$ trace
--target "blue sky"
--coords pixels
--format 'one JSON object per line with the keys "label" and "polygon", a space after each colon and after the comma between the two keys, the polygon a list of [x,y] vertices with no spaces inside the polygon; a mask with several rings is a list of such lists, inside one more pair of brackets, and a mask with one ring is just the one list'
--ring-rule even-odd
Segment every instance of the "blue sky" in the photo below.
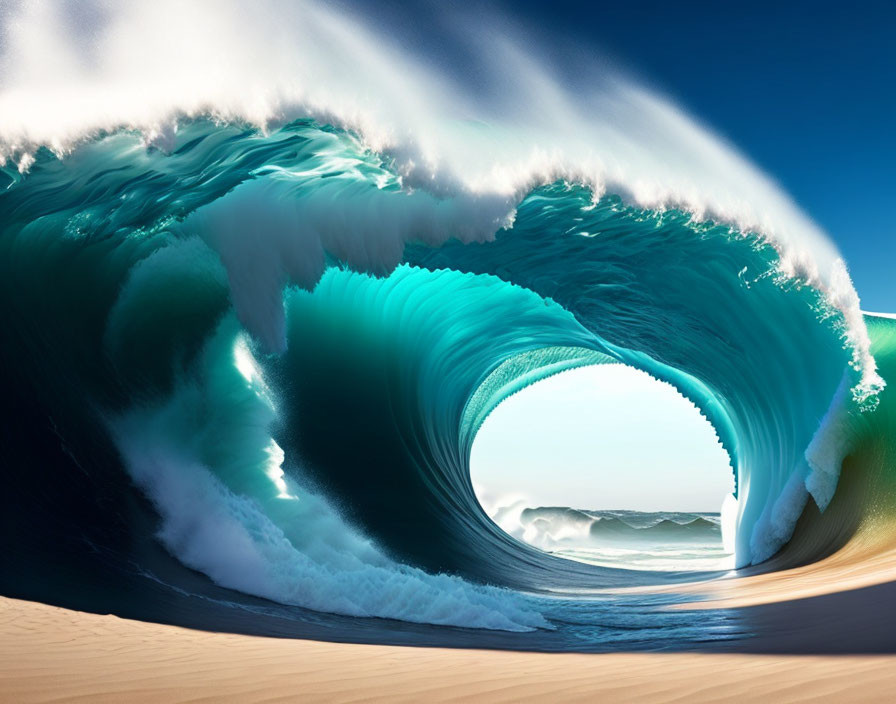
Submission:
{"label": "blue sky", "polygon": [[826,2],[584,2],[580,0],[518,1],[505,3],[507,12],[550,33],[569,38],[609,58],[674,100],[736,146],[783,186],[809,215],[831,235],[845,255],[865,310],[896,312],[896,224],[896,39],[896,4],[881,2],[830,3]]}

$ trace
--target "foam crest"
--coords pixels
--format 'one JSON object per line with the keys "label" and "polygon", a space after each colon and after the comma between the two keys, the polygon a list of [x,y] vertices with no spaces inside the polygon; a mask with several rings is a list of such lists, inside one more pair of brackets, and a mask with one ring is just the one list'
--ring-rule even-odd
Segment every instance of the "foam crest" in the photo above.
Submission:
{"label": "foam crest", "polygon": [[[357,131],[366,144],[390,158],[406,189],[424,190],[440,198],[482,193],[509,199],[504,218],[532,187],[561,178],[590,185],[597,197],[610,190],[646,208],[682,207],[699,219],[717,219],[764,234],[779,251],[781,273],[816,285],[845,320],[843,335],[862,374],[854,394],[863,400],[881,388],[854,290],[836,248],[778,187],[733,149],[670,102],[592,59],[579,57],[578,74],[589,76],[587,85],[573,79],[498,16],[483,20],[457,13],[444,24],[464,39],[438,55],[418,55],[397,47],[402,37],[384,37],[361,19],[307,1],[300,4],[220,2],[179,3],[163,1],[74,6],[32,1],[7,10],[3,19],[5,46],[0,63],[0,161],[12,160],[24,172],[32,165],[36,148],[43,145],[62,155],[84,138],[119,128],[141,131],[146,143],[166,148],[174,143],[179,120],[206,114],[222,121],[243,121],[267,129],[297,117],[312,117]],[[380,268],[389,269],[408,231],[372,226],[381,241],[367,246]],[[267,320],[256,325],[267,345],[275,349],[283,345],[283,332],[274,332],[280,316],[268,305]],[[274,294],[276,275],[253,291],[236,295],[242,312]],[[272,253],[253,257],[251,266],[265,270],[278,267],[282,238],[273,236]],[[319,253],[313,248],[297,279],[308,278],[318,267]],[[481,74],[477,87],[471,86],[464,68],[472,63]],[[478,230],[460,216],[454,227]],[[231,278],[246,279],[230,265]]]}

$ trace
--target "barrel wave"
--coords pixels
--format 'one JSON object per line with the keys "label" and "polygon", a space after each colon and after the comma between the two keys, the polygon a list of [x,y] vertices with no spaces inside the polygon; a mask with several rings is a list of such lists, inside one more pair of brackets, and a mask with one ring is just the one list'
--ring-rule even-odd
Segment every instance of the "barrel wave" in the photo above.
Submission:
{"label": "barrel wave", "polygon": [[[599,176],[559,147],[545,161],[514,161],[512,185],[484,186],[482,167],[456,151],[448,165],[422,167],[425,140],[378,140],[369,124],[305,98],[280,105],[274,122],[232,110],[174,104],[153,130],[129,114],[104,125],[98,118],[70,124],[57,140],[35,128],[5,123],[0,176],[0,300],[4,322],[0,367],[4,388],[4,549],[15,568],[2,573],[4,593],[139,617],[252,631],[357,640],[583,649],[713,640],[736,631],[731,615],[709,611],[697,618],[660,610],[665,602],[602,596],[595,590],[680,580],[694,575],[625,571],[571,562],[521,543],[497,527],[476,500],[468,472],[472,443],[484,420],[504,399],[538,380],[573,367],[622,362],[672,385],[710,421],[730,458],[736,489],[736,564],[783,567],[824,557],[863,531],[876,531],[896,513],[861,492],[835,531],[826,517],[847,468],[851,484],[885,486],[894,467],[892,377],[896,320],[862,315],[844,265],[788,205],[774,225],[697,188],[701,179],[659,193],[638,177],[607,169]],[[439,144],[499,142],[505,156],[511,127],[464,125]]]}

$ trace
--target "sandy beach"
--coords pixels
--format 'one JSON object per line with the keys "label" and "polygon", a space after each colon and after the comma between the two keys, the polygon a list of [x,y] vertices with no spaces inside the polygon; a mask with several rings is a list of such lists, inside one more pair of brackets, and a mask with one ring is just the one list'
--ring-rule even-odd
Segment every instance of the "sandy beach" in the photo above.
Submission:
{"label": "sandy beach", "polygon": [[4,598],[0,603],[0,698],[5,702],[191,702],[208,701],[253,702],[282,701],[325,702],[382,701],[416,702],[473,701],[504,702],[604,701],[683,702],[736,701],[740,702],[891,701],[896,679],[896,656],[790,656],[672,653],[590,655],[527,653],[339,644],[210,633],[66,610],[41,604]]}

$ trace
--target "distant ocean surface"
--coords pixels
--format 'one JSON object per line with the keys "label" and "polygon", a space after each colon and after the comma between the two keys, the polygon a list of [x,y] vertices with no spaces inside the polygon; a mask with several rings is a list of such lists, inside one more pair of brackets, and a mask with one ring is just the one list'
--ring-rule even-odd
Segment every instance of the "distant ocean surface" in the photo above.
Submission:
{"label": "distant ocean surface", "polygon": [[680,512],[644,512],[628,510],[591,510],[566,507],[525,507],[518,503],[511,506],[491,510],[491,517],[500,527],[514,537],[546,552],[565,558],[599,566],[658,571],[713,571],[734,569],[734,553],[723,544],[720,513]]}

